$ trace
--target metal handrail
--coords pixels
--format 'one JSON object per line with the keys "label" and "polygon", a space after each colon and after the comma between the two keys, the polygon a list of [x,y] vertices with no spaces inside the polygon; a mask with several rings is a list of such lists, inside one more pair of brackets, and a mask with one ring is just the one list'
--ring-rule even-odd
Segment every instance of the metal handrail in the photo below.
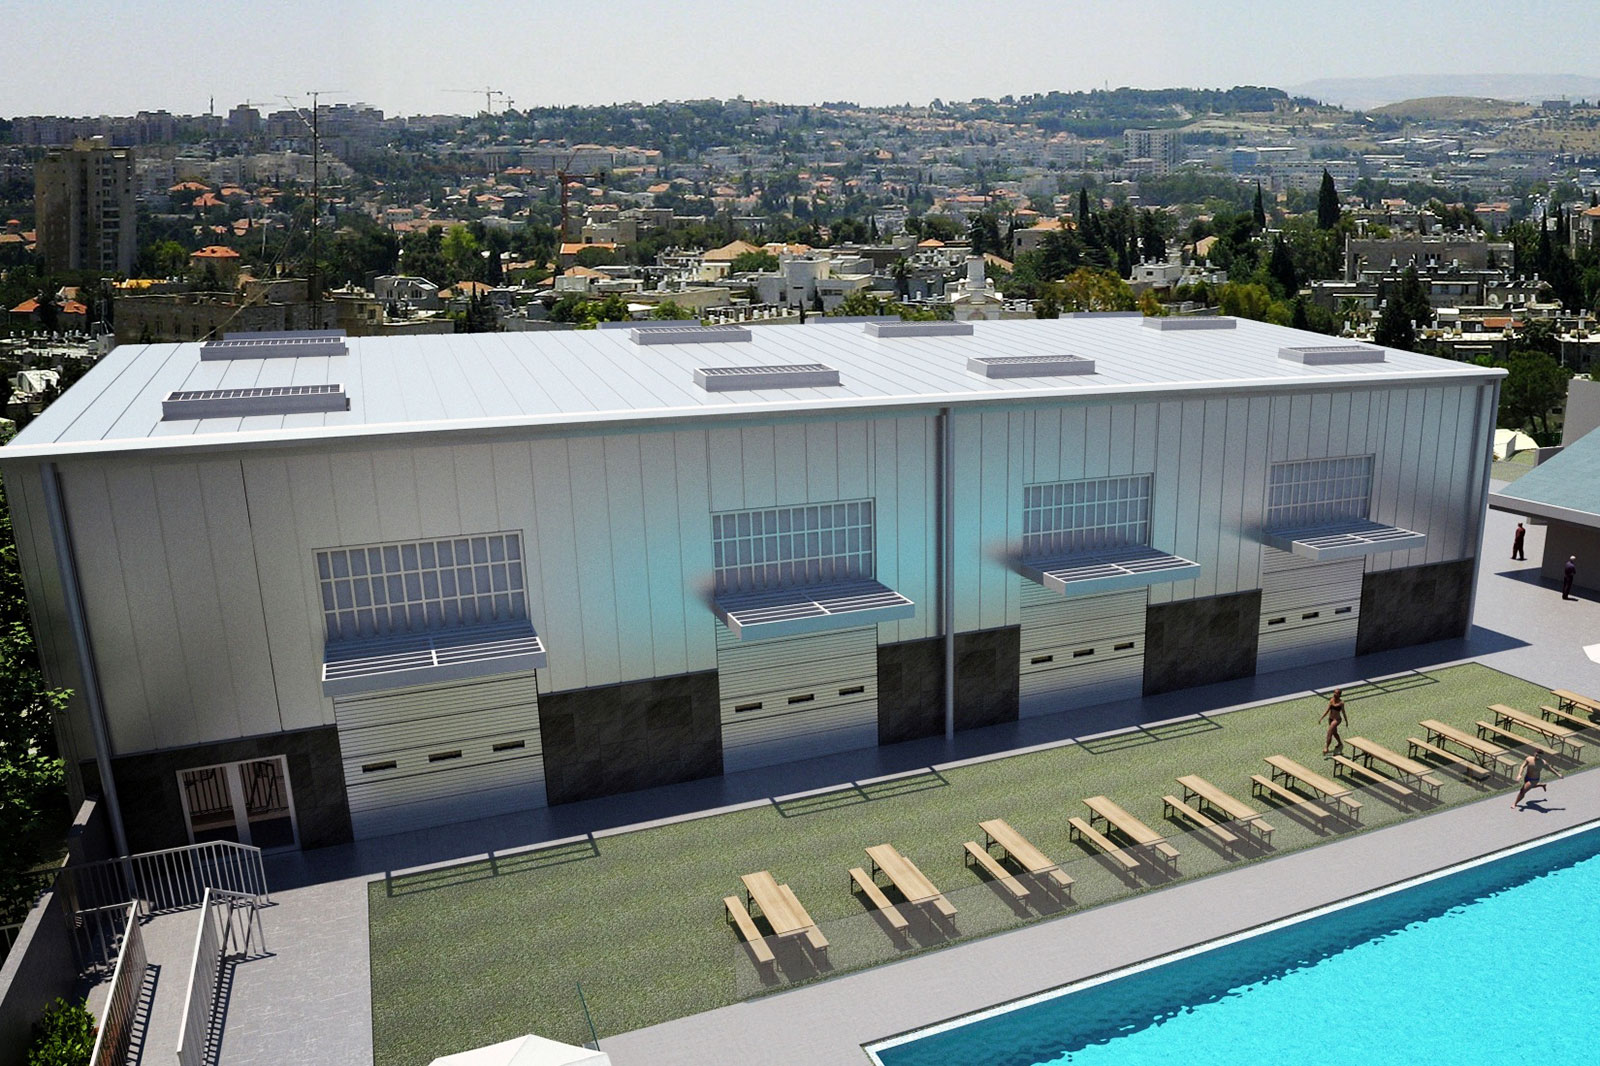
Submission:
{"label": "metal handrail", "polygon": [[[231,956],[249,956],[253,939],[257,941],[257,951],[266,951],[259,915],[259,899],[253,895],[207,887],[203,895],[177,1050],[179,1066],[204,1066],[213,1040],[222,965]],[[244,917],[242,930],[235,919],[242,911]]]}
{"label": "metal handrail", "polygon": [[133,1030],[133,1023],[142,993],[148,963],[138,918],[138,903],[130,903],[125,906],[126,923],[99,1032],[89,1061],[94,1066],[119,1066],[126,1062]]}

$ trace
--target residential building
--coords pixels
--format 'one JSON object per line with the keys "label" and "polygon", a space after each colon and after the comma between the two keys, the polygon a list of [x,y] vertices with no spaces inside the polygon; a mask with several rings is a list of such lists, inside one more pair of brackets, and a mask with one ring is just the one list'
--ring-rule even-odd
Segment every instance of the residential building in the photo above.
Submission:
{"label": "residential building", "polygon": [[122,344],[0,453],[20,559],[48,681],[75,693],[59,724],[76,792],[110,774],[134,851],[209,839],[308,847],[767,766],[1464,634],[1469,620],[1500,371],[1232,318],[1147,319],[1116,314],[1027,321],[915,323],[810,319],[805,326],[700,327],[670,322],[591,331],[374,339],[321,334],[177,345]]}
{"label": "residential building", "polygon": [[1151,160],[1153,173],[1160,175],[1166,174],[1183,160],[1183,141],[1181,129],[1129,129],[1124,132],[1125,154],[1130,159]]}
{"label": "residential building", "polygon": [[137,253],[134,152],[129,148],[113,148],[103,138],[77,141],[69,148],[50,149],[35,167],[35,196],[39,248],[50,271],[85,270],[125,274],[132,272]]}

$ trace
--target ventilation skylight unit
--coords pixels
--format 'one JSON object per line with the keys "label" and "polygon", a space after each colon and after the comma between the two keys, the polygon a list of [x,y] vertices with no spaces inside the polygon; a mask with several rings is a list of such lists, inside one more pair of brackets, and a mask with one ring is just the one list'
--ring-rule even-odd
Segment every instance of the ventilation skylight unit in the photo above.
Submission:
{"label": "ventilation skylight unit", "polygon": [[256,336],[230,336],[224,339],[207,341],[201,345],[201,361],[244,359],[321,357],[348,355],[348,349],[343,336],[323,333],[305,333]]}
{"label": "ventilation skylight unit", "polygon": [[822,364],[794,364],[788,365],[740,367],[705,367],[694,370],[694,382],[708,392],[743,391],[839,386],[841,382],[839,370]]}
{"label": "ventilation skylight unit", "polygon": [[163,420],[177,420],[305,413],[343,412],[349,410],[349,399],[341,384],[288,386],[180,391],[171,392],[162,403]]}
{"label": "ventilation skylight unit", "polygon": [[1380,363],[1386,360],[1385,349],[1363,345],[1330,345],[1328,346],[1284,347],[1279,350],[1280,358],[1310,366],[1349,364]]}
{"label": "ventilation skylight unit", "polygon": [[973,335],[975,329],[970,322],[938,321],[916,322],[896,321],[894,322],[867,322],[863,328],[869,336],[880,338],[890,338]]}
{"label": "ventilation skylight unit", "polygon": [[1237,322],[1235,318],[1222,316],[1208,316],[1176,317],[1146,317],[1143,321],[1144,326],[1164,331],[1214,330],[1236,328]]}
{"label": "ventilation skylight unit", "polygon": [[967,367],[969,372],[992,378],[1019,378],[1093,374],[1096,370],[1095,360],[1076,356],[1063,354],[1046,356],[1019,356],[973,357],[968,360]]}
{"label": "ventilation skylight unit", "polygon": [[751,334],[748,328],[732,325],[712,326],[684,326],[640,327],[630,330],[630,339],[637,345],[743,342],[751,340]]}

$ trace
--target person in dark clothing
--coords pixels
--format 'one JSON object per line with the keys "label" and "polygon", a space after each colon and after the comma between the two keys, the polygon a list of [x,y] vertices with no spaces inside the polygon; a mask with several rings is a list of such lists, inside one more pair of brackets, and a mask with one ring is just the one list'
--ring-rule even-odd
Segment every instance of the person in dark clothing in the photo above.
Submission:
{"label": "person in dark clothing", "polygon": [[1576,567],[1575,556],[1570,556],[1565,565],[1562,588],[1562,598],[1566,600],[1575,598],[1570,595],[1575,579]]}
{"label": "person in dark clothing", "polygon": [[1514,560],[1521,560],[1525,561],[1524,546],[1526,531],[1523,523],[1519,522],[1514,533],[1511,558]]}

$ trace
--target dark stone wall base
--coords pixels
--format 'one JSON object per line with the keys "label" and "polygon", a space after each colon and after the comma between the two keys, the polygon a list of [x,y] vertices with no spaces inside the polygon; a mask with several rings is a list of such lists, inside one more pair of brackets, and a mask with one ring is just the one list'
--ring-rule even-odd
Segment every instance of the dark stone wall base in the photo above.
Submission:
{"label": "dark stone wall base", "polygon": [[1356,651],[1358,655],[1459,637],[1467,632],[1476,559],[1470,559],[1391,570],[1366,572],[1363,581]]}
{"label": "dark stone wall base", "polygon": [[[943,637],[881,645],[878,651],[879,744],[886,744],[941,735],[944,728],[943,663]],[[1019,688],[1020,626],[961,633],[955,635],[956,680],[955,707],[956,729],[961,730],[1014,721],[1018,718]]]}
{"label": "dark stone wall base", "polygon": [[878,646],[878,741],[880,745],[940,735],[944,727],[943,694],[943,642],[940,637]]}
{"label": "dark stone wall base", "polygon": [[1254,590],[1239,593],[1150,605],[1146,614],[1144,695],[1150,695],[1250,676],[1256,668],[1261,592]]}
{"label": "dark stone wall base", "polygon": [[717,775],[722,772],[721,727],[717,671],[707,671],[587,689],[541,694],[538,702],[548,804],[554,805]]}
{"label": "dark stone wall base", "polygon": [[[179,770],[285,755],[301,847],[307,849],[351,842],[352,832],[337,730],[334,726],[318,728],[114,757],[111,762],[130,851],[135,853],[184,846],[189,843],[178,777]],[[85,787],[98,792],[99,780],[93,761],[83,764]]]}

